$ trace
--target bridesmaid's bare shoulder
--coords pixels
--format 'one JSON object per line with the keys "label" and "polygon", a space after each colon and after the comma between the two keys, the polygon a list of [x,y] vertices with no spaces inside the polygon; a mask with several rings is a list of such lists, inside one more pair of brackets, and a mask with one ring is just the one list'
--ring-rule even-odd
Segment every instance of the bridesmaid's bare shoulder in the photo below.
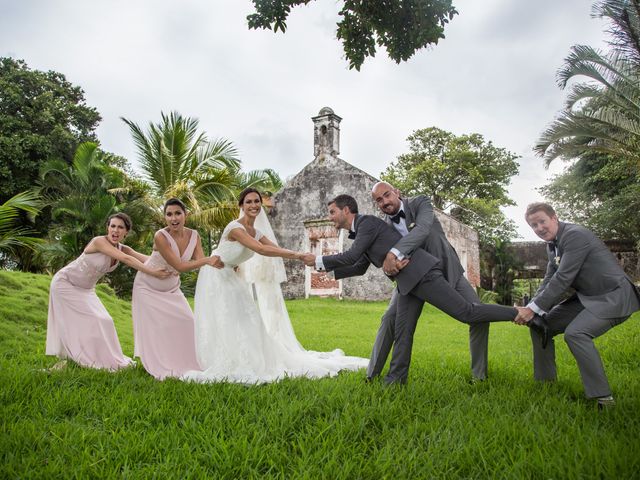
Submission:
{"label": "bridesmaid's bare shoulder", "polygon": [[101,251],[101,247],[106,247],[111,245],[105,236],[101,235],[102,236],[97,236],[92,239],[85,247],[83,251],[85,253],[96,253]]}
{"label": "bridesmaid's bare shoulder", "polygon": [[163,230],[167,231],[166,227],[161,229],[157,230],[154,235],[153,250],[158,250],[157,246],[159,245],[159,244],[168,246],[170,245],[168,240],[165,235],[165,234],[162,233]]}

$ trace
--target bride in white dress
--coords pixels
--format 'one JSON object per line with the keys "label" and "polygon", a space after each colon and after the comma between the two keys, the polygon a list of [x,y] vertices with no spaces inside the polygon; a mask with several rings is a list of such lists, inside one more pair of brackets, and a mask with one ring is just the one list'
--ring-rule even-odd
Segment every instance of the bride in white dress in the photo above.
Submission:
{"label": "bride in white dress", "polygon": [[[213,254],[219,256],[226,266],[222,269],[204,267],[200,269],[195,296],[195,329],[198,358],[203,371],[186,372],[183,379],[201,382],[231,382],[249,384],[272,382],[288,377],[317,378],[336,375],[340,370],[356,370],[367,366],[369,359],[345,356],[340,349],[325,353],[306,351],[297,340],[290,323],[279,285],[284,276],[275,264],[274,278],[270,278],[264,267],[253,267],[254,287],[234,270],[252,257],[255,252],[265,256],[299,259],[303,254],[280,248],[255,227],[256,220],[262,211],[262,197],[256,189],[247,189],[240,194],[239,204],[245,216],[225,226],[219,246]],[[258,299],[253,298],[253,287]]]}

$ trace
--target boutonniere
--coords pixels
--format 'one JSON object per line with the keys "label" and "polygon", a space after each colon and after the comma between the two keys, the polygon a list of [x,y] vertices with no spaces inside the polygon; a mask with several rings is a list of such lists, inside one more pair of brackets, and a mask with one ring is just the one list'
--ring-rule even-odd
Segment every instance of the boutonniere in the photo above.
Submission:
{"label": "boutonniere", "polygon": [[560,256],[556,256],[554,259],[556,267],[557,266],[559,266],[561,258]]}
{"label": "boutonniere", "polygon": [[408,230],[412,230],[416,225],[415,223],[410,223],[412,224],[408,225]]}

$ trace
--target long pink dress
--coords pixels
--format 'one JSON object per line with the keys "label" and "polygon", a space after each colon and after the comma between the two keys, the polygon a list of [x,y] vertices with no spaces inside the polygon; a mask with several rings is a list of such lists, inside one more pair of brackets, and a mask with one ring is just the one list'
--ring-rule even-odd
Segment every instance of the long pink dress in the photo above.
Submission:
{"label": "long pink dress", "polygon": [[95,292],[95,285],[103,275],[112,271],[117,267],[118,262],[112,265],[112,258],[102,253],[83,253],[75,260],[57,272],[53,277],[50,288],[46,346],[46,354],[71,359],[82,366],[115,370],[132,365],[133,361],[123,354],[112,318],[100,301]]}
{"label": "long pink dress", "polygon": [[[139,271],[135,278],[132,296],[132,312],[134,331],[134,356],[139,356],[147,372],[159,380],[169,377],[179,377],[186,371],[200,369],[196,354],[193,313],[186,299],[180,289],[180,280],[177,274],[164,279],[159,279]],[[192,257],[198,237],[197,232],[193,231],[188,246],[180,256],[178,245],[168,232],[163,229],[159,231],[166,236],[174,253],[186,262]],[[159,252],[154,250],[145,264],[157,268],[161,268],[177,273],[166,261]]]}

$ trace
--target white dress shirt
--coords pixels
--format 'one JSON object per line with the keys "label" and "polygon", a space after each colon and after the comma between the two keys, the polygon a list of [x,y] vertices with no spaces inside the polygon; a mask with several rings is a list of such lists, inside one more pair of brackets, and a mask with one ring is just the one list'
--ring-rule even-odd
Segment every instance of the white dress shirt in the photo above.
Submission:
{"label": "white dress shirt", "polygon": [[[393,226],[404,238],[409,232],[406,222],[406,217],[400,217],[399,221],[400,222],[396,223],[392,221],[391,223]],[[404,256],[400,251],[395,248],[391,248],[390,251],[392,253],[396,256],[398,260],[403,260]],[[402,201],[401,202],[400,207],[397,213],[398,215],[400,211],[404,211],[404,205]]]}

